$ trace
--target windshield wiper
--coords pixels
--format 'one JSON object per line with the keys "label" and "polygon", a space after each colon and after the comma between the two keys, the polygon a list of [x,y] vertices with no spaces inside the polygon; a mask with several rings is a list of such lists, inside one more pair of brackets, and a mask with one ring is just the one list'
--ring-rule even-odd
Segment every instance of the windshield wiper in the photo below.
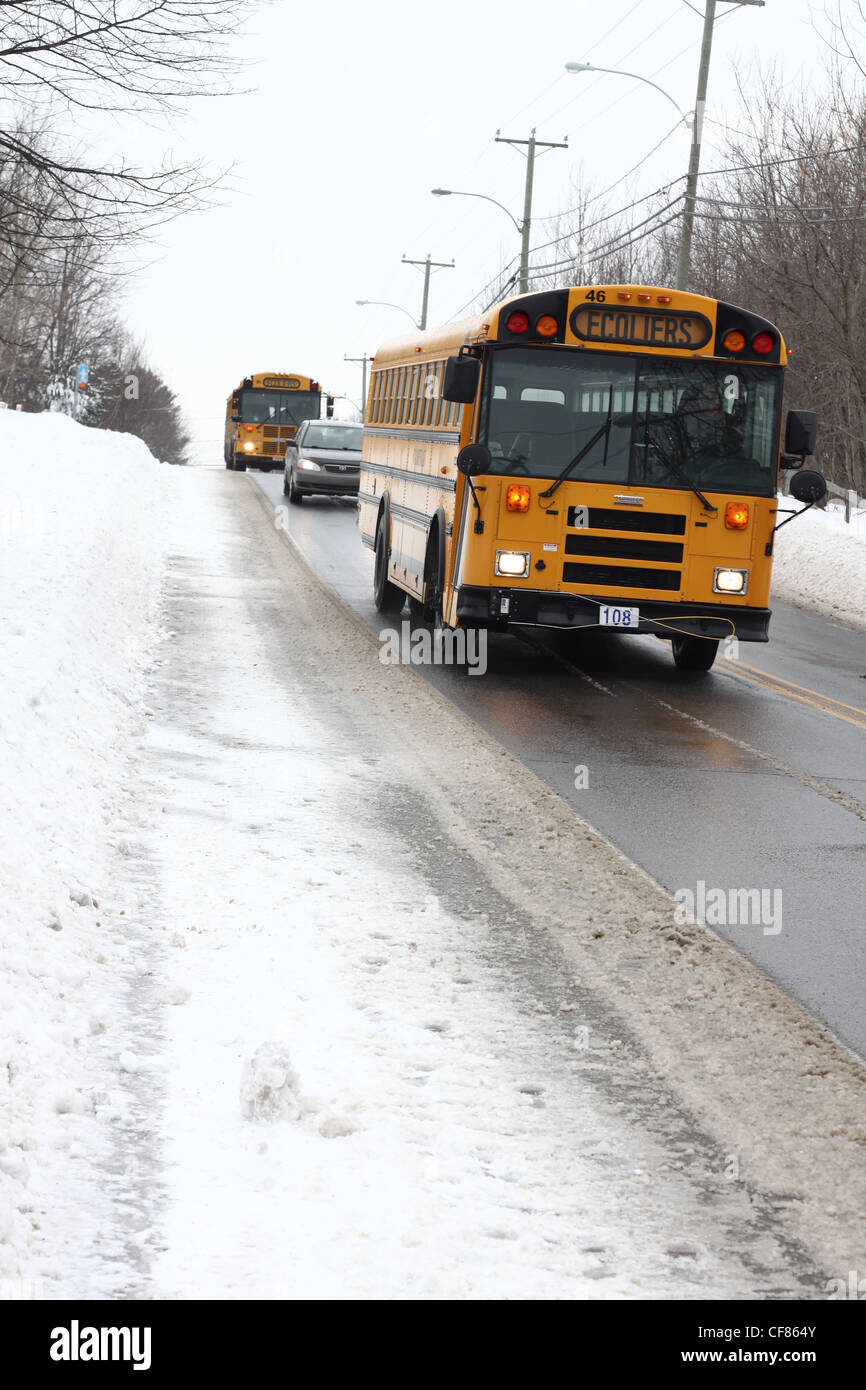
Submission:
{"label": "windshield wiper", "polygon": [[558,488],[565,480],[571,472],[595,446],[600,440],[608,434],[611,426],[611,419],[610,414],[604,423],[566,466],[551,487],[539,494],[540,498],[546,499],[552,497]]}
{"label": "windshield wiper", "polygon": [[[655,439],[651,442],[664,463],[671,473],[697,496],[706,510],[714,513],[718,511],[717,507],[710,503],[696,485],[688,477],[686,473],[677,466]],[[648,442],[648,424],[652,423],[670,420],[669,416],[660,415],[655,417],[645,416],[643,423],[644,440]]]}

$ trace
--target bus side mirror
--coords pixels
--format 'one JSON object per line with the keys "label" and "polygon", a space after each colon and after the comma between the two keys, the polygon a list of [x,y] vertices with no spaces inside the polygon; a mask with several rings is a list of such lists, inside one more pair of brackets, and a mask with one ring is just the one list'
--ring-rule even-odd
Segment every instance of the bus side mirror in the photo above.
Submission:
{"label": "bus side mirror", "polygon": [[464,357],[449,357],[446,361],[441,395],[447,401],[471,405],[476,396],[481,362],[475,357],[462,356]]}
{"label": "bus side mirror", "polygon": [[813,505],[821,501],[826,497],[828,490],[826,482],[823,475],[813,470],[803,470],[792,477],[790,484],[790,494],[797,500],[803,503]]}
{"label": "bus side mirror", "polygon": [[488,472],[492,461],[491,451],[484,444],[467,444],[458,454],[456,462],[458,470],[469,478]]}
{"label": "bus side mirror", "polygon": [[787,415],[785,437],[784,454],[802,458],[815,452],[817,425],[817,417],[813,411],[790,410]]}

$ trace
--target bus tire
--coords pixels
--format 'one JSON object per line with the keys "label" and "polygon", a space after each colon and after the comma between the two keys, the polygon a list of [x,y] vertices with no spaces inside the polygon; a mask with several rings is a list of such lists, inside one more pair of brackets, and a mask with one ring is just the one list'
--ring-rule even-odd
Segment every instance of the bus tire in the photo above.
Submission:
{"label": "bus tire", "polygon": [[388,562],[387,517],[383,515],[378,521],[375,544],[374,579],[374,601],[376,609],[382,613],[396,614],[402,611],[406,596],[403,590],[392,583],[388,578]]}
{"label": "bus tire", "polygon": [[676,634],[672,637],[672,652],[675,664],[680,669],[695,671],[708,671],[712,666],[718,650],[719,641],[690,635]]}
{"label": "bus tire", "polygon": [[410,610],[415,605],[417,609],[417,622],[440,626],[442,619],[442,595],[444,580],[444,549],[442,542],[444,520],[437,515],[433,520],[428,537],[425,553],[423,580],[426,597],[426,602],[410,599]]}

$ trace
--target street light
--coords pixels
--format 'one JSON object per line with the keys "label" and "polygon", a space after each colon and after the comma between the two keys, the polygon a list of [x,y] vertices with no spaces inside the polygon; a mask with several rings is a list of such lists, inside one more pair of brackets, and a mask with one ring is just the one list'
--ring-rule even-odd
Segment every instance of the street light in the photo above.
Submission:
{"label": "street light", "polygon": [[[681,118],[692,131],[692,140],[684,200],[684,206],[678,255],[676,286],[677,290],[686,290],[688,286],[701,151],[701,142],[715,13],[717,0],[706,0],[698,75],[695,109],[690,122],[669,93],[649,79],[633,73],[622,73],[618,70],[602,68],[596,69],[586,63],[567,63],[566,70],[570,72],[593,71],[618,73],[646,83],[662,93],[679,111]],[[731,4],[736,8],[747,6],[763,7],[766,0],[722,0],[722,3]]]}
{"label": "street light", "polygon": [[509,210],[501,203],[489,196],[471,192],[466,192],[442,188],[435,188],[430,191],[435,196],[465,196],[479,198],[493,203],[503,211],[509,218],[517,230],[518,234],[522,234],[522,224],[517,221]]}
{"label": "street light", "polygon": [[385,301],[371,301],[364,299],[354,301],[359,306],[376,305],[393,308],[407,315],[410,319],[414,327],[418,328],[420,325],[413,317],[409,311],[402,307]]}
{"label": "street light", "polygon": [[610,69],[581,62],[569,62],[564,66],[569,73],[593,72],[606,73],[625,76],[642,82],[653,87],[670,101],[676,108],[683,123],[691,130],[694,124],[694,113],[684,113],[674,99],[667,91],[653,81],[638,74],[617,69]]}
{"label": "street light", "polygon": [[503,137],[496,131],[495,143],[507,143],[514,146],[526,146],[526,156],[527,164],[524,194],[524,213],[522,222],[518,222],[504,205],[487,195],[439,188],[430,191],[435,196],[471,196],[493,203],[507,214],[521,237],[521,246],[519,276],[519,288],[521,293],[526,293],[528,289],[529,247],[535,156],[537,149],[567,148],[567,142],[548,142],[537,140],[534,127],[528,138]]}

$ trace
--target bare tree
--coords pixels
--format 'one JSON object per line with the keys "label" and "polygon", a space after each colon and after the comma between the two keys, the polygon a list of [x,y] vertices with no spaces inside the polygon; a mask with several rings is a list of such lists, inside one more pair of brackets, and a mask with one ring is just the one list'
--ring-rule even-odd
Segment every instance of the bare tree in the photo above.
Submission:
{"label": "bare tree", "polygon": [[827,473],[834,481],[866,491],[866,189],[866,95],[861,88],[852,90],[837,66],[830,74],[829,99],[819,105],[802,96],[788,97],[773,74],[764,74],[757,99],[753,78],[739,119],[740,133],[730,138],[725,154],[726,171],[703,181],[693,262],[693,288],[744,304],[778,323],[794,351],[788,375],[788,396],[791,404],[813,407],[821,417],[821,455]]}
{"label": "bare tree", "polygon": [[139,117],[156,112],[178,112],[193,98],[218,94],[238,66],[229,41],[240,25],[246,8],[243,0],[0,0],[3,30],[0,47],[0,169],[12,164],[28,168],[56,205],[55,219],[78,226],[86,213],[89,229],[108,239],[127,223],[140,228],[192,208],[214,181],[198,162],[142,170],[121,162],[108,168],[58,139],[35,138],[20,121],[21,112],[44,113],[47,100],[53,111],[111,111]]}

